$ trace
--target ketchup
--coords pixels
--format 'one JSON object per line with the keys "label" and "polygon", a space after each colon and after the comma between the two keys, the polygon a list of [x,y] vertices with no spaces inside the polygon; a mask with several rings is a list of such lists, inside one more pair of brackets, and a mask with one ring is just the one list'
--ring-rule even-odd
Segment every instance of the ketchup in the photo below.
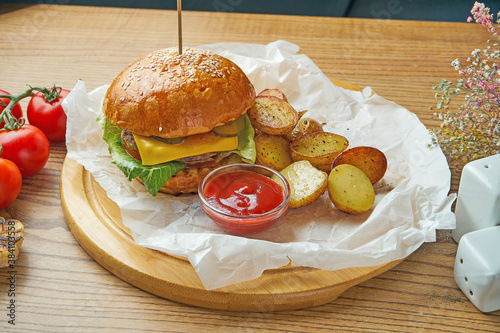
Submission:
{"label": "ketchup", "polygon": [[270,211],[277,207],[283,202],[284,196],[283,190],[280,185],[269,178],[257,173],[246,171],[236,171],[219,175],[209,181],[206,186],[203,194],[207,201],[216,208],[224,212],[234,214],[240,216],[247,216],[265,213]]}

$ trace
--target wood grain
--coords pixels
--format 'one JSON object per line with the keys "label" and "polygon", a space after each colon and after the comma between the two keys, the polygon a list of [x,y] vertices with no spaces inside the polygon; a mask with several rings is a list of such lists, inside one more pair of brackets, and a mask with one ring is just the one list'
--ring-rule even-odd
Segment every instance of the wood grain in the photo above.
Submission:
{"label": "wood grain", "polygon": [[[195,307],[160,298],[133,286],[111,274],[87,254],[72,235],[64,217],[59,194],[59,179],[66,153],[64,143],[51,143],[51,154],[48,164],[40,173],[25,179],[20,197],[10,206],[0,211],[1,216],[20,219],[26,226],[25,239],[15,271],[16,283],[16,327],[7,323],[6,307],[11,298],[7,295],[9,271],[0,268],[0,332],[188,332],[212,330],[218,332],[493,332],[500,332],[500,312],[485,314],[478,311],[457,287],[453,278],[453,268],[457,245],[446,230],[438,232],[437,243],[427,243],[394,268],[347,290],[334,301],[317,307],[284,312],[232,312]],[[427,109],[436,102],[431,87],[445,77],[453,79],[456,73],[449,63],[457,57],[466,58],[473,49],[483,47],[490,36],[480,27],[473,24],[330,18],[219,13],[185,12],[183,16],[184,45],[195,45],[222,42],[266,43],[281,39],[296,43],[319,67],[326,75],[361,86],[371,86],[376,93],[405,107],[416,114],[429,127],[438,126],[437,122],[429,119],[432,112]],[[90,90],[107,83],[129,62],[152,50],[176,44],[176,11],[43,5],[10,7],[2,4],[0,8],[0,30],[4,39],[0,48],[0,87],[14,93],[22,91],[26,84],[51,86],[54,82],[70,89],[81,78]]]}

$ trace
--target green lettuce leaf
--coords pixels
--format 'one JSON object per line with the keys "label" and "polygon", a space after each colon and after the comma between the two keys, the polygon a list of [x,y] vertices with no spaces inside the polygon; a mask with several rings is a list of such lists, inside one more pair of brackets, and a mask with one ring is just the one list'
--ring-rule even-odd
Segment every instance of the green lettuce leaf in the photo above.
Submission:
{"label": "green lettuce leaf", "polygon": [[[186,163],[178,161],[173,161],[161,164],[150,166],[143,165],[141,162],[131,157],[125,150],[121,141],[121,128],[113,124],[101,113],[97,119],[100,126],[103,130],[103,139],[108,145],[108,149],[112,158],[112,162],[122,171],[129,181],[138,178],[143,182],[148,192],[155,196],[163,185],[176,173],[186,167]],[[223,153],[225,157],[232,153],[238,154],[247,163],[255,163],[256,151],[254,139],[254,130],[247,117],[246,127],[240,134],[238,138],[239,140],[237,149],[233,151]]]}
{"label": "green lettuce leaf", "polygon": [[226,157],[232,153],[238,154],[244,162],[252,164],[255,163],[256,157],[256,150],[254,138],[255,133],[254,129],[251,125],[250,120],[247,114],[245,114],[246,120],[246,125],[244,130],[239,134],[238,139],[238,146],[236,150],[225,152],[221,152],[222,157]]}
{"label": "green lettuce leaf", "polygon": [[185,168],[186,163],[175,161],[152,166],[146,166],[132,157],[126,152],[120,139],[122,129],[112,123],[101,113],[98,117],[97,121],[103,130],[103,139],[109,145],[108,149],[111,155],[113,163],[122,171],[129,181],[138,178],[143,182],[148,192],[155,196],[159,190],[166,182],[170,178],[177,172]]}

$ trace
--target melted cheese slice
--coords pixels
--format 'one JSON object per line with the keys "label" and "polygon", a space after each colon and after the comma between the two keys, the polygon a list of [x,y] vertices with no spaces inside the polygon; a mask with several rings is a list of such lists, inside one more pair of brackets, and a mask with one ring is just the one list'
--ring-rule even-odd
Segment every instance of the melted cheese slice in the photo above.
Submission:
{"label": "melted cheese slice", "polygon": [[134,134],[134,138],[142,160],[142,164],[147,165],[153,165],[167,162],[183,158],[212,152],[227,151],[235,150],[238,145],[238,137],[219,137],[210,132],[209,133],[199,134],[187,137],[184,142],[177,144],[168,144],[154,139],[150,137]]}

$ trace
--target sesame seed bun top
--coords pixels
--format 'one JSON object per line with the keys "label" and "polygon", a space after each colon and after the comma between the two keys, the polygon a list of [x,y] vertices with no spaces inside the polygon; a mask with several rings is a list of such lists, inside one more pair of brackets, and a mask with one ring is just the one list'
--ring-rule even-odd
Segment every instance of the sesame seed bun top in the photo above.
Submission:
{"label": "sesame seed bun top", "polygon": [[215,127],[235,119],[244,113],[253,105],[255,97],[255,89],[241,69],[228,59],[204,50],[184,47],[180,56],[176,47],[153,52],[131,63],[115,78],[108,89],[103,102],[103,113],[111,122],[120,127],[142,135],[169,138],[181,137],[208,132]]}

